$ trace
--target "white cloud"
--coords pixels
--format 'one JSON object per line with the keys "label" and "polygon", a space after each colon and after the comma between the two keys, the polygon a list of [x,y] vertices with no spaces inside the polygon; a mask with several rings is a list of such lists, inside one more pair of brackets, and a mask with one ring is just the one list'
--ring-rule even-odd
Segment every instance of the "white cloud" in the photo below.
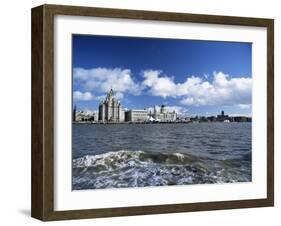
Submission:
{"label": "white cloud", "polygon": [[73,95],[74,100],[82,101],[86,101],[97,100],[99,101],[104,99],[105,97],[105,95],[98,96],[94,96],[91,92],[83,92],[79,91],[75,91],[74,90]]}
{"label": "white cloud", "polygon": [[238,104],[238,107],[242,109],[249,109],[251,106],[251,104]]}
{"label": "white cloud", "polygon": [[112,69],[104,68],[96,68],[88,69],[78,68],[74,68],[73,72],[74,80],[80,84],[85,91],[92,91],[106,93],[112,88],[119,96],[119,97],[123,97],[124,92],[130,93],[134,95],[140,95],[142,88],[138,83],[134,81],[132,75],[131,70],[127,69],[116,68]]}
{"label": "white cloud", "polygon": [[94,95],[93,95],[89,92],[84,92],[84,93],[79,91],[75,91],[74,90],[73,95],[74,100],[83,101],[88,101],[93,100],[95,99]]}
{"label": "white cloud", "polygon": [[145,86],[149,87],[150,89],[150,93],[155,96],[160,96],[165,98],[169,96],[175,96],[176,92],[176,85],[173,80],[175,79],[173,77],[169,77],[165,75],[159,76],[161,73],[161,71],[152,70],[148,70],[143,72],[144,81],[141,83]]}
{"label": "white cloud", "polygon": [[216,73],[215,71],[213,74],[213,80],[210,82],[199,77],[193,76],[187,78],[185,82],[181,83],[175,83],[173,77],[165,75],[161,75],[161,71],[148,70],[143,73],[144,80],[142,84],[149,88],[149,92],[154,96],[160,96],[164,98],[169,97],[177,97],[181,98],[180,103],[184,105],[192,105],[196,106],[207,105],[240,105],[242,106],[251,104],[252,79],[243,77],[237,78],[232,78],[228,75],[221,72]]}
{"label": "white cloud", "polygon": [[188,97],[186,98],[181,100],[180,103],[184,104],[185,105],[194,105],[195,101],[196,100],[192,97]]}
{"label": "white cloud", "polygon": [[119,100],[124,98],[124,94],[121,92],[116,92],[115,95],[115,97]]}
{"label": "white cloud", "polygon": [[143,82],[138,82],[134,80],[132,75],[131,70],[118,68],[111,69],[107,68],[94,68],[90,69],[74,68],[73,74],[75,82],[81,87],[81,91],[75,91],[73,95],[75,100],[81,100],[85,101],[92,100],[100,100],[104,98],[104,96],[95,96],[90,92],[99,93],[107,93],[112,87],[115,92],[116,99],[125,99],[123,94],[128,93],[135,95],[140,95],[145,89],[151,96],[159,96],[165,98],[170,97],[177,98],[182,105],[192,106],[215,105],[235,105],[242,109],[250,108],[252,88],[252,78],[240,77],[232,78],[228,75],[221,72],[214,72],[213,75],[203,75],[203,77],[195,76],[188,76],[185,81],[181,83],[176,83],[174,77],[163,74],[161,70],[147,70],[143,71]]}

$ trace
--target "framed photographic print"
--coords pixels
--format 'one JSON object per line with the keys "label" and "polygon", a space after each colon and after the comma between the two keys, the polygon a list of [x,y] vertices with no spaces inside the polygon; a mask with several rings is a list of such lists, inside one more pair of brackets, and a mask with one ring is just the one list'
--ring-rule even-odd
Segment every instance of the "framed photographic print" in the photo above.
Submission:
{"label": "framed photographic print", "polygon": [[32,9],[32,216],[43,221],[120,216],[241,208],[273,206],[274,200],[274,20],[268,19],[205,15],[52,5],[43,5]]}

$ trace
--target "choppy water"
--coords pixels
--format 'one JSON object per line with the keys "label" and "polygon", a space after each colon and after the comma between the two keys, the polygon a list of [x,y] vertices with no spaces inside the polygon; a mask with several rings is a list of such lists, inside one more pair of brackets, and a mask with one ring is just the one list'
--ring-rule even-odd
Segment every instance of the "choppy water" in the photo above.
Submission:
{"label": "choppy water", "polygon": [[251,123],[199,123],[195,124],[129,124],[101,125],[73,125],[73,179],[72,185],[73,190],[103,188],[130,187],[136,187],[166,185],[173,185],[219,183],[246,182],[251,181]]}

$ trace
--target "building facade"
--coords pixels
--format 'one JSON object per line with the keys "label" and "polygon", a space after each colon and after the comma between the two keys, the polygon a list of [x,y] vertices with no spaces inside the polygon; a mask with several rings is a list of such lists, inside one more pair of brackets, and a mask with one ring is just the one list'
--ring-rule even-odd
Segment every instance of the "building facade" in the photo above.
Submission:
{"label": "building facade", "polygon": [[73,122],[78,122],[89,121],[94,122],[98,120],[98,115],[96,111],[77,110],[76,109],[75,107],[73,113]]}
{"label": "building facade", "polygon": [[149,116],[153,118],[155,121],[164,122],[172,122],[177,120],[177,113],[175,111],[169,112],[165,107],[165,105],[162,105],[160,109],[161,110],[157,110],[156,105],[154,108],[153,112],[150,112]]}
{"label": "building facade", "polygon": [[99,121],[106,122],[123,122],[125,119],[125,114],[123,109],[122,108],[120,101],[115,98],[113,90],[111,89],[107,95],[104,101],[101,102],[99,106],[98,113],[98,117]]}
{"label": "building facade", "polygon": [[126,121],[133,122],[144,122],[148,120],[148,111],[144,109],[143,110],[141,109],[133,109],[126,112]]}

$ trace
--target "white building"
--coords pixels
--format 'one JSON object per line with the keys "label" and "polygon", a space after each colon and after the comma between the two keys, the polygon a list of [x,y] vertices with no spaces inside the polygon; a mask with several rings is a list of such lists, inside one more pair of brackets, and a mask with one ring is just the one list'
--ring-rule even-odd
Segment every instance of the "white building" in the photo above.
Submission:
{"label": "white building", "polygon": [[126,121],[135,122],[144,122],[148,120],[148,111],[144,109],[133,109],[126,112]]}
{"label": "white building", "polygon": [[98,116],[99,121],[106,122],[123,122],[125,118],[124,110],[122,108],[121,104],[119,100],[115,99],[113,90],[111,89],[109,93],[107,95],[104,101],[101,102],[99,106],[99,114],[98,112],[99,118]]}
{"label": "white building", "polygon": [[97,116],[96,112],[89,111],[85,110],[82,110],[76,111],[76,109],[75,107],[73,115],[74,119],[73,121],[78,121],[76,122],[83,121],[97,121]]}
{"label": "white building", "polygon": [[155,105],[153,112],[150,112],[149,116],[153,118],[156,121],[165,122],[169,122],[176,121],[177,117],[177,112],[176,114],[175,110],[171,112],[168,112],[164,105],[162,105],[160,109],[161,110],[157,110],[157,108]]}

